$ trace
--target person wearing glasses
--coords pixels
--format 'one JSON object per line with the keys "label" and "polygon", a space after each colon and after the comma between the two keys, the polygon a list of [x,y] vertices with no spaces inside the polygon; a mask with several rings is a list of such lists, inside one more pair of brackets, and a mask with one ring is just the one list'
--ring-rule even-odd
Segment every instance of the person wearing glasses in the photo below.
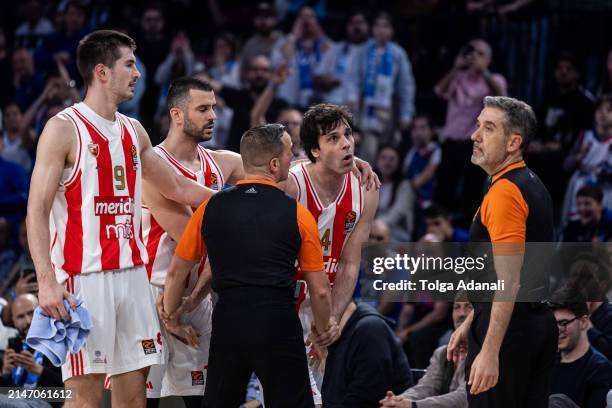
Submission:
{"label": "person wearing glasses", "polygon": [[559,340],[558,347],[560,355],[560,360],[554,369],[551,390],[553,394],[560,393],[567,395],[575,403],[582,408],[606,407],[606,395],[612,387],[612,365],[608,359],[591,345],[588,339],[587,332],[591,324],[589,318],[587,304],[584,298],[569,294],[567,290],[563,289],[553,294],[550,301],[559,331]]}

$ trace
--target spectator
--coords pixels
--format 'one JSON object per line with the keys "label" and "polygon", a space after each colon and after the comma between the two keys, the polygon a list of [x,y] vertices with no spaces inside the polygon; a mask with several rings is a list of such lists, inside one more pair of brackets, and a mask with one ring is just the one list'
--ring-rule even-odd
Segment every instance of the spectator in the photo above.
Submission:
{"label": "spectator", "polygon": [[381,179],[381,183],[379,195],[379,202],[376,217],[384,222],[391,228],[392,236],[395,240],[402,241],[410,241],[412,236],[413,224],[413,217],[414,195],[412,188],[408,180],[403,180],[399,154],[397,149],[389,145],[382,145],[379,151],[376,163],[375,170]]}
{"label": "spectator", "polygon": [[[14,296],[9,292],[14,292],[14,295],[19,295],[23,293],[29,293],[38,294],[38,289],[33,261],[30,254],[27,239],[27,233],[25,219],[21,223],[19,229],[18,241],[20,252],[19,256],[13,264],[12,270],[8,274],[4,276],[0,282],[0,296],[7,298]],[[5,320],[10,319],[10,313],[4,316]]]}
{"label": "spectator", "polygon": [[598,96],[612,93],[612,45],[608,49],[606,57],[606,65],[602,77],[601,83],[598,89]]}
{"label": "spectator", "polygon": [[73,0],[68,2],[63,10],[63,21],[61,30],[51,35],[42,42],[40,46],[36,49],[35,56],[37,68],[47,71],[52,69],[58,63],[62,63],[68,71],[70,77],[74,79],[78,87],[83,84],[76,63],[76,53],[79,42],[87,32],[85,27],[86,11],[83,5],[79,1]]}
{"label": "spectator", "polygon": [[[357,94],[349,95],[349,103],[359,107],[360,119],[360,124],[364,137],[361,143],[360,155],[364,160],[372,161],[380,143],[393,143],[396,126],[399,122],[400,129],[407,129],[414,114],[415,83],[410,62],[404,49],[392,40],[394,31],[391,16],[383,12],[378,14],[374,21],[372,32],[373,36],[359,52],[351,69],[350,75],[352,83],[350,89]],[[399,121],[394,116],[394,112],[399,112]],[[399,100],[398,106],[394,106],[394,100]]]}
{"label": "spectator", "polygon": [[12,103],[5,107],[3,111],[4,121],[4,130],[0,144],[0,154],[5,160],[13,162],[21,166],[26,173],[30,173],[32,166],[32,161],[28,151],[36,137],[33,130],[29,127],[23,128],[23,116],[18,104]]}
{"label": "spectator", "polygon": [[13,71],[13,85],[15,92],[15,101],[21,110],[25,110],[39,95],[42,91],[44,86],[44,76],[42,72],[35,70],[33,57],[31,52],[24,48],[18,48],[13,53],[12,61]]}
{"label": "spectator", "polygon": [[586,185],[579,190],[576,195],[576,206],[577,214],[576,218],[571,220],[563,229],[562,238],[562,242],[605,242],[612,239],[612,211],[603,207],[602,203],[603,199],[603,192],[598,186]]}
{"label": "spectator", "polygon": [[170,52],[165,59],[157,68],[155,72],[155,82],[161,92],[159,92],[158,109],[155,117],[166,114],[167,108],[165,103],[168,90],[171,82],[175,79],[185,76],[190,76],[194,73],[195,63],[195,57],[191,47],[189,38],[185,33],[181,31],[174,36],[171,47]]}
{"label": "spectator", "polygon": [[583,186],[587,184],[598,184],[604,193],[603,203],[605,207],[612,207],[612,153],[610,149],[612,145],[612,94],[602,95],[596,102],[594,128],[581,133],[576,141],[572,150],[566,158],[564,164],[564,171],[569,172],[574,171],[566,190],[562,212],[562,221],[575,214],[576,208],[576,192]]}
{"label": "spectator", "polygon": [[0,281],[4,282],[16,262],[18,254],[12,246],[11,243],[11,230],[9,222],[6,218],[0,217]]}
{"label": "spectator", "polygon": [[17,226],[24,216],[24,211],[27,200],[29,185],[29,181],[22,167],[14,163],[7,161],[0,156],[0,217],[6,218],[10,224]]}
{"label": "spectator", "polygon": [[209,71],[210,77],[225,86],[230,86],[236,88],[241,88],[240,73],[240,64],[238,60],[238,46],[236,38],[231,34],[227,32],[218,35],[215,39],[213,45],[213,51]]}
{"label": "spectator", "polygon": [[[165,34],[165,23],[163,11],[159,5],[148,5],[144,10],[141,18],[140,25],[141,32],[135,37],[138,48],[136,52],[137,56],[141,59],[146,69],[147,75],[146,80],[143,81],[145,85],[145,93],[141,100],[140,113],[143,119],[143,126],[147,129],[153,128],[151,119],[156,111],[159,98],[159,87],[155,81],[155,74],[160,64],[167,58],[171,45],[171,38]],[[152,140],[152,144],[157,145],[163,140],[162,136]],[[160,134],[165,136],[165,132]]]}
{"label": "spectator", "polygon": [[18,45],[28,48],[34,48],[38,46],[41,39],[54,33],[54,28],[52,24],[48,19],[44,17],[43,12],[42,5],[40,0],[28,0],[21,4],[22,10],[21,8],[24,22],[18,26],[15,32],[16,42]]}
{"label": "spectator", "polygon": [[612,306],[607,300],[604,295],[603,300],[587,302],[592,327],[587,332],[589,341],[595,348],[605,355],[608,360],[612,360]]}
{"label": "spectator", "polygon": [[[349,81],[348,75],[350,68],[357,63],[356,59],[358,52],[367,42],[369,35],[369,26],[366,12],[361,10],[357,10],[350,13],[346,25],[346,41],[342,41],[333,45],[323,56],[321,62],[315,70],[314,83],[315,88],[321,92],[321,99],[325,102],[340,105],[349,105],[349,94],[358,94],[358,91],[348,89],[354,84]],[[351,106],[351,110],[355,111],[358,106]]]}
{"label": "spectator", "polygon": [[592,126],[594,110],[594,105],[590,95],[579,85],[580,77],[576,59],[572,54],[563,53],[557,58],[554,74],[555,83],[553,88],[548,94],[539,114],[540,120],[538,133],[540,137],[530,143],[527,151],[529,155],[527,159],[532,169],[542,180],[547,187],[555,205],[555,215],[558,217],[569,174],[560,171],[563,167],[563,163],[581,131],[588,129]]}
{"label": "spectator", "polygon": [[290,105],[304,109],[308,107],[313,101],[314,89],[313,77],[316,66],[320,63],[322,56],[332,47],[332,42],[328,39],[320,25],[314,10],[310,7],[304,7],[299,12],[293,25],[292,32],[279,42],[272,51],[272,62],[275,67],[284,65],[289,68],[290,74],[287,80],[279,87],[277,96],[286,100]]}
{"label": "spectator", "polygon": [[424,214],[426,229],[426,234],[432,234],[441,242],[467,242],[469,239],[469,235],[467,231],[461,228],[453,226],[450,216],[446,209],[437,204],[433,204],[425,210]]}
{"label": "spectator", "polygon": [[483,100],[485,96],[507,95],[506,79],[501,75],[488,71],[492,61],[492,51],[490,45],[482,39],[475,39],[470,41],[461,49],[454,62],[454,66],[435,86],[435,93],[448,102],[445,127],[443,131],[444,141],[442,147],[442,155],[444,159],[441,163],[438,176],[438,186],[436,190],[436,201],[458,214],[461,222],[468,225],[477,207],[482,191],[485,175],[478,167],[471,164],[472,146],[471,136],[477,118],[483,106]]}
{"label": "spectator", "polygon": [[[38,305],[38,300],[34,294],[24,294],[17,297],[11,305],[12,319],[18,332],[17,336],[10,339],[3,357],[2,374],[0,378],[0,386],[7,387],[34,388],[39,387],[63,387],[61,368],[55,367],[40,351],[36,351],[27,346],[25,341],[32,319],[35,310]],[[52,405],[60,407],[62,403],[56,403]]]}
{"label": "spectator", "polygon": [[300,129],[303,117],[303,113],[296,109],[289,108],[281,111],[277,119],[277,122],[283,125],[291,137],[292,143],[293,143],[292,150],[294,156],[292,160],[306,159],[307,157],[300,140]]}
{"label": "spectator", "polygon": [[419,237],[423,235],[425,227],[423,210],[430,206],[432,202],[435,185],[435,173],[442,159],[441,150],[439,144],[435,141],[436,137],[432,126],[431,119],[426,115],[417,115],[414,118],[410,128],[412,147],[408,152],[404,160],[403,167],[403,172],[410,183],[415,193],[414,218],[414,237]]}
{"label": "spectator", "polygon": [[[3,353],[6,348],[8,344],[8,340],[16,335],[17,335],[17,330],[4,324],[3,318],[0,322],[0,353]],[[10,315],[10,309],[7,302],[5,298],[0,297],[0,316],[5,314],[7,307]],[[10,316],[9,318],[5,320],[10,320]]]}
{"label": "spectator", "polygon": [[[234,112],[226,148],[233,151],[238,152],[241,137],[245,130],[251,127],[251,112],[258,98],[270,84],[273,74],[270,61],[267,57],[261,55],[253,58],[249,63],[245,72],[245,89],[236,89],[212,82],[216,92]],[[266,122],[273,122],[278,116],[281,110],[287,107],[287,103],[283,100],[273,96],[268,109],[264,110]]]}
{"label": "spectator", "polygon": [[587,335],[589,324],[587,304],[581,296],[570,296],[566,290],[562,290],[551,296],[551,305],[559,330],[559,349],[561,357],[553,372],[551,392],[564,394],[571,398],[577,405],[583,408],[597,408],[605,406],[607,393],[612,387],[612,364],[598,351],[590,345]]}
{"label": "spectator", "polygon": [[253,19],[253,23],[255,32],[245,43],[242,49],[241,58],[241,65],[246,66],[253,57],[260,55],[264,55],[270,58],[273,48],[282,37],[282,33],[276,29],[278,21],[274,7],[268,2],[260,2],[256,7],[255,13]]}
{"label": "spectator", "polygon": [[391,322],[367,305],[351,302],[347,308],[340,323],[341,334],[339,339],[328,348],[328,353],[325,363],[325,372],[322,388],[323,406],[327,408],[342,407],[374,407],[388,389],[398,393],[412,385],[413,381],[410,367],[398,341],[390,327]]}
{"label": "spectator", "polygon": [[[465,360],[461,360],[455,368],[453,361],[447,361],[447,346],[443,345],[435,350],[424,375],[415,386],[408,389],[396,397],[392,392],[388,392],[386,398],[381,401],[381,407],[416,408],[468,408],[465,380]],[[473,310],[471,303],[467,300],[461,300],[459,293],[454,300],[452,312],[453,324],[455,329],[462,323]]]}
{"label": "spectator", "polygon": [[3,28],[0,25],[0,89],[4,90],[0,94],[0,106],[3,106],[13,99],[14,95],[11,70],[11,60],[9,59],[9,55],[7,47],[6,39]]}

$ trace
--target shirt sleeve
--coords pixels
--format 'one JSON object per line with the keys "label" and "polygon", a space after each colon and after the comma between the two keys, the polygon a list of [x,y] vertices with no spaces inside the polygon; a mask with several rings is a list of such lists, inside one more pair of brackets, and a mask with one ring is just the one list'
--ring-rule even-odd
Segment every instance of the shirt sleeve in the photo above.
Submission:
{"label": "shirt sleeve", "polygon": [[527,205],[520,191],[516,185],[507,179],[502,179],[494,183],[483,201],[481,209],[481,221],[488,231],[490,236],[491,242],[495,244],[493,249],[495,254],[519,254],[524,252],[524,243],[526,239],[526,223],[529,210]]}
{"label": "shirt sleeve", "polygon": [[297,202],[297,217],[300,234],[302,240],[298,255],[298,263],[302,272],[318,272],[324,270],[324,265],[323,261],[322,248],[316,222],[310,212],[301,204]]}
{"label": "shirt sleeve", "polygon": [[203,219],[208,201],[207,199],[193,214],[185,229],[177,246],[175,251],[175,255],[187,261],[198,262],[205,256],[206,250],[202,236],[202,229]]}

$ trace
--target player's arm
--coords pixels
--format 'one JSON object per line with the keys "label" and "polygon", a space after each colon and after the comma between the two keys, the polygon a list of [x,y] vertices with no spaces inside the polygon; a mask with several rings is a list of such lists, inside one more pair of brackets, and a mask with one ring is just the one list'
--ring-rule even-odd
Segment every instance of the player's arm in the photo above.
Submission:
{"label": "player's arm", "polygon": [[211,153],[221,168],[222,171],[227,183],[235,185],[236,182],[244,179],[245,174],[241,156],[236,152],[225,150],[218,150]]}
{"label": "player's arm", "polygon": [[342,252],[338,265],[336,277],[332,292],[332,315],[339,323],[346,308],[350,302],[354,291],[359,272],[359,267],[361,259],[361,250],[362,244],[368,240],[371,226],[378,204],[378,191],[374,189],[369,190],[364,190],[364,208],[361,216]]}
{"label": "player's arm", "polygon": [[150,139],[146,131],[138,121],[133,121],[137,130],[140,143],[140,151],[142,166],[142,176],[144,180],[157,187],[162,195],[168,199],[180,203],[193,207],[197,207],[203,202],[214,194],[214,191],[178,174],[162,159],[155,153],[151,144]]}
{"label": "player's arm", "polygon": [[56,319],[69,319],[63,303],[65,297],[74,306],[68,292],[57,282],[50,258],[50,239],[49,218],[53,200],[59,186],[66,161],[72,149],[76,149],[76,137],[75,130],[72,124],[66,120],[56,117],[48,121],[38,142],[36,162],[32,173],[27,212],[27,226],[28,244],[35,268],[39,287],[39,298],[40,306],[47,315]]}
{"label": "player's arm", "polygon": [[147,181],[143,180],[143,202],[151,212],[156,220],[160,225],[170,236],[174,241],[178,242],[192,214],[191,209],[187,206],[168,199],[162,195],[156,186]]}
{"label": "player's arm", "polygon": [[181,306],[184,283],[187,278],[190,271],[206,254],[206,250],[202,236],[202,224],[207,201],[196,210],[186,226],[177,246],[166,276],[163,304],[165,312],[171,316]]}

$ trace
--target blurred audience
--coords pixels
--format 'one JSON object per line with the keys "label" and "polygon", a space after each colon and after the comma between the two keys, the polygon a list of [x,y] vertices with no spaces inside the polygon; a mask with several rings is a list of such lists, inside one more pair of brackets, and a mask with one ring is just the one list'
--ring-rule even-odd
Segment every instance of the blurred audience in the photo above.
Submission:
{"label": "blurred audience", "polygon": [[562,236],[562,241],[567,242],[606,242],[612,239],[612,210],[603,207],[603,193],[600,187],[591,185],[586,185],[576,192],[576,214],[563,229]]}
{"label": "blurred audience", "polygon": [[242,48],[241,57],[241,63],[244,67],[254,56],[264,55],[270,58],[273,49],[277,43],[282,37],[282,32],[277,29],[278,21],[275,9],[271,3],[267,2],[260,2],[256,7],[253,19],[253,27],[255,31],[251,37],[247,40]]}

